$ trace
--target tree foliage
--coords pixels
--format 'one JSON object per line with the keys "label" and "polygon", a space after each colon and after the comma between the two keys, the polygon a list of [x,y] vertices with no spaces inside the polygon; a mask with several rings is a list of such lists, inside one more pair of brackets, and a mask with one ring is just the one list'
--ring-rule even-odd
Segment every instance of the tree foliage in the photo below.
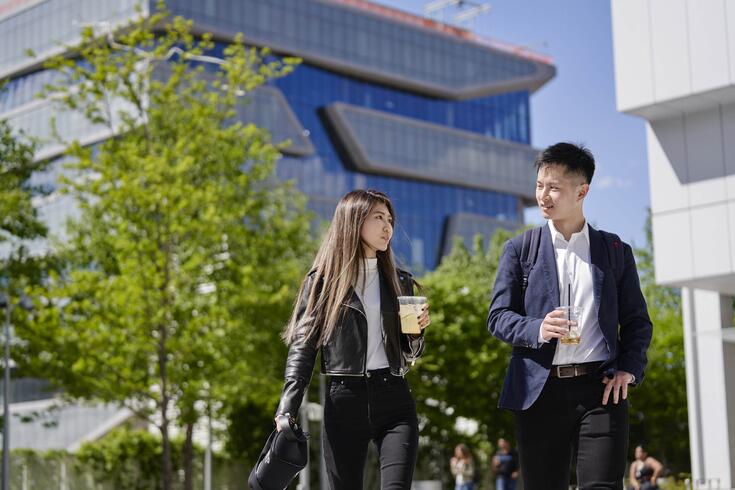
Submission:
{"label": "tree foliage", "polygon": [[40,280],[43,269],[49,265],[45,258],[31,256],[28,247],[29,241],[41,239],[46,236],[47,229],[40,217],[33,200],[48,194],[49,190],[45,187],[33,184],[31,177],[34,172],[41,171],[46,167],[47,163],[34,160],[35,143],[27,138],[22,132],[15,131],[6,120],[0,120],[0,282],[3,292],[9,292],[13,302],[17,302],[17,297],[29,284],[37,284]]}
{"label": "tree foliage", "polygon": [[[488,454],[499,436],[511,438],[513,431],[511,414],[498,409],[497,405],[511,348],[488,334],[486,322],[495,276],[504,242],[516,233],[499,229],[486,250],[479,236],[475,241],[473,250],[469,251],[458,240],[449,256],[445,257],[437,269],[423,277],[421,282],[431,303],[432,324],[427,332],[425,354],[411,373],[411,383],[422,425],[423,452],[429,451],[424,457],[429,460],[447,462],[457,442],[470,442],[478,451],[479,456]],[[479,430],[472,436],[457,429],[457,421],[459,417],[477,422]],[[441,464],[424,469],[434,478],[446,475]]]}
{"label": "tree foliage", "polygon": [[[90,472],[96,481],[108,483],[117,490],[162,490],[161,465],[161,449],[160,438],[144,430],[133,430],[122,427],[114,430],[99,441],[83,443],[75,455],[76,464],[79,468]],[[173,444],[172,459],[178,462],[181,454],[181,445],[179,440],[179,444]]]}
{"label": "tree foliage", "polygon": [[37,210],[33,205],[32,200],[34,196],[44,193],[44,188],[32,185],[30,179],[32,174],[46,166],[43,162],[34,161],[35,144],[25,139],[24,135],[13,130],[7,120],[0,120],[0,244],[9,240],[34,239],[45,236],[47,229],[39,218]]}
{"label": "tree foliage", "polygon": [[654,334],[648,353],[648,365],[643,383],[631,391],[630,398],[631,445],[630,455],[632,460],[632,449],[639,443],[646,445],[650,454],[660,460],[675,474],[690,471],[689,439],[685,365],[683,338],[683,325],[680,290],[655,284],[650,214],[645,225],[647,244],[634,250],[642,289],[647,302],[649,313],[654,326]]}
{"label": "tree foliage", "polygon": [[97,400],[122,405],[156,426],[162,435],[163,489],[171,489],[172,471],[169,432],[172,424],[187,430],[185,450],[191,460],[191,428],[204,414],[225,418],[232,399],[273,397],[280,378],[284,348],[278,337],[303,269],[301,259],[309,243],[309,220],[304,211],[304,199],[289,185],[276,181],[273,172],[279,153],[265,130],[236,120],[236,109],[258,85],[290,72],[296,60],[268,58],[268,51],[247,48],[238,40],[224,49],[222,60],[213,66],[197,62],[214,47],[210,36],[193,37],[191,22],[160,10],[109,36],[85,27],[79,44],[68,49],[76,56],[57,57],[46,65],[62,74],[61,82],[46,89],[65,110],[82,112],[88,120],[115,135],[94,147],[84,147],[75,141],[68,144],[67,153],[71,158],[63,184],[79,203],[80,217],[68,223],[67,240],[58,250],[66,266],[59,272],[51,272],[44,286],[36,289],[35,296],[44,298],[34,318],[18,331],[26,342],[21,360],[27,370],[49,379],[73,399]]}

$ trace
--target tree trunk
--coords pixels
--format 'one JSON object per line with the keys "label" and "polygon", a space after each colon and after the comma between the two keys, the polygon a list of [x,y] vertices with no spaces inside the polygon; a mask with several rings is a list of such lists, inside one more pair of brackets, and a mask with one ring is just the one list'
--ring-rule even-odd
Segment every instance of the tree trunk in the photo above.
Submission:
{"label": "tree trunk", "polygon": [[173,478],[171,455],[171,449],[169,435],[169,426],[168,411],[169,401],[167,380],[167,352],[166,348],[167,336],[166,326],[159,327],[159,347],[158,352],[159,372],[161,383],[161,421],[162,447],[163,490],[172,490]]}
{"label": "tree trunk", "polygon": [[184,490],[193,490],[193,481],[194,477],[193,470],[194,450],[193,445],[193,433],[194,423],[187,423],[186,428],[186,433],[183,450],[184,480]]}
{"label": "tree trunk", "polygon": [[[171,450],[170,441],[168,433],[168,427],[169,423],[166,415],[162,415],[165,419],[161,426],[162,442],[162,456],[163,490],[172,490],[173,479],[173,475],[171,459]],[[163,414],[164,409],[162,409]]]}

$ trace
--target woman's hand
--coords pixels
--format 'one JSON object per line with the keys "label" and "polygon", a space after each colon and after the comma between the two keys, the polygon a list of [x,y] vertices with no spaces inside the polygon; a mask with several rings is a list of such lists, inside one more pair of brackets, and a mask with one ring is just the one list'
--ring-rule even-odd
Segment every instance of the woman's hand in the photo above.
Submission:
{"label": "woman's hand", "polygon": [[[279,420],[284,416],[282,415],[277,415],[274,420],[277,432],[281,432],[284,428],[279,422]],[[281,419],[283,420],[287,420],[289,421],[285,423],[288,423],[292,425],[295,424],[295,421],[288,413],[284,415],[286,415],[288,419]]]}
{"label": "woman's hand", "polygon": [[422,312],[418,317],[418,322],[421,329],[422,330],[423,330],[431,323],[428,310],[429,310],[429,306],[427,303],[423,308]]}

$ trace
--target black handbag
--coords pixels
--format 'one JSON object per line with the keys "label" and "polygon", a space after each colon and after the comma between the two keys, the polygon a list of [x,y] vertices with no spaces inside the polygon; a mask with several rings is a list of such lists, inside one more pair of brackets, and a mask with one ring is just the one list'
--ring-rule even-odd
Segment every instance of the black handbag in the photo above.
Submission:
{"label": "black handbag", "polygon": [[252,469],[248,479],[249,487],[253,490],[284,490],[301,470],[305,467],[308,460],[308,435],[289,417],[281,414],[278,418],[278,425],[283,429],[279,432],[275,429],[270,435],[263,449],[257,462]]}

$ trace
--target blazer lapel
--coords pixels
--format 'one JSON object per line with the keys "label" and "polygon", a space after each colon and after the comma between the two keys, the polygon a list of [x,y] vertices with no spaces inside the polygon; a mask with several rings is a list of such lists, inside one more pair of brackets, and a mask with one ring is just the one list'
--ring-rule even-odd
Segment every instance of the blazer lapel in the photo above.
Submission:
{"label": "blazer lapel", "polygon": [[556,261],[556,257],[553,245],[549,225],[542,226],[539,250],[539,256],[537,260],[542,264],[548,290],[554,307],[560,306],[560,301],[559,282]]}
{"label": "blazer lapel", "polygon": [[605,252],[600,232],[589,226],[590,250],[590,258],[595,304],[598,310],[598,320],[599,322],[600,307],[602,295],[602,288],[604,283],[605,273]]}

